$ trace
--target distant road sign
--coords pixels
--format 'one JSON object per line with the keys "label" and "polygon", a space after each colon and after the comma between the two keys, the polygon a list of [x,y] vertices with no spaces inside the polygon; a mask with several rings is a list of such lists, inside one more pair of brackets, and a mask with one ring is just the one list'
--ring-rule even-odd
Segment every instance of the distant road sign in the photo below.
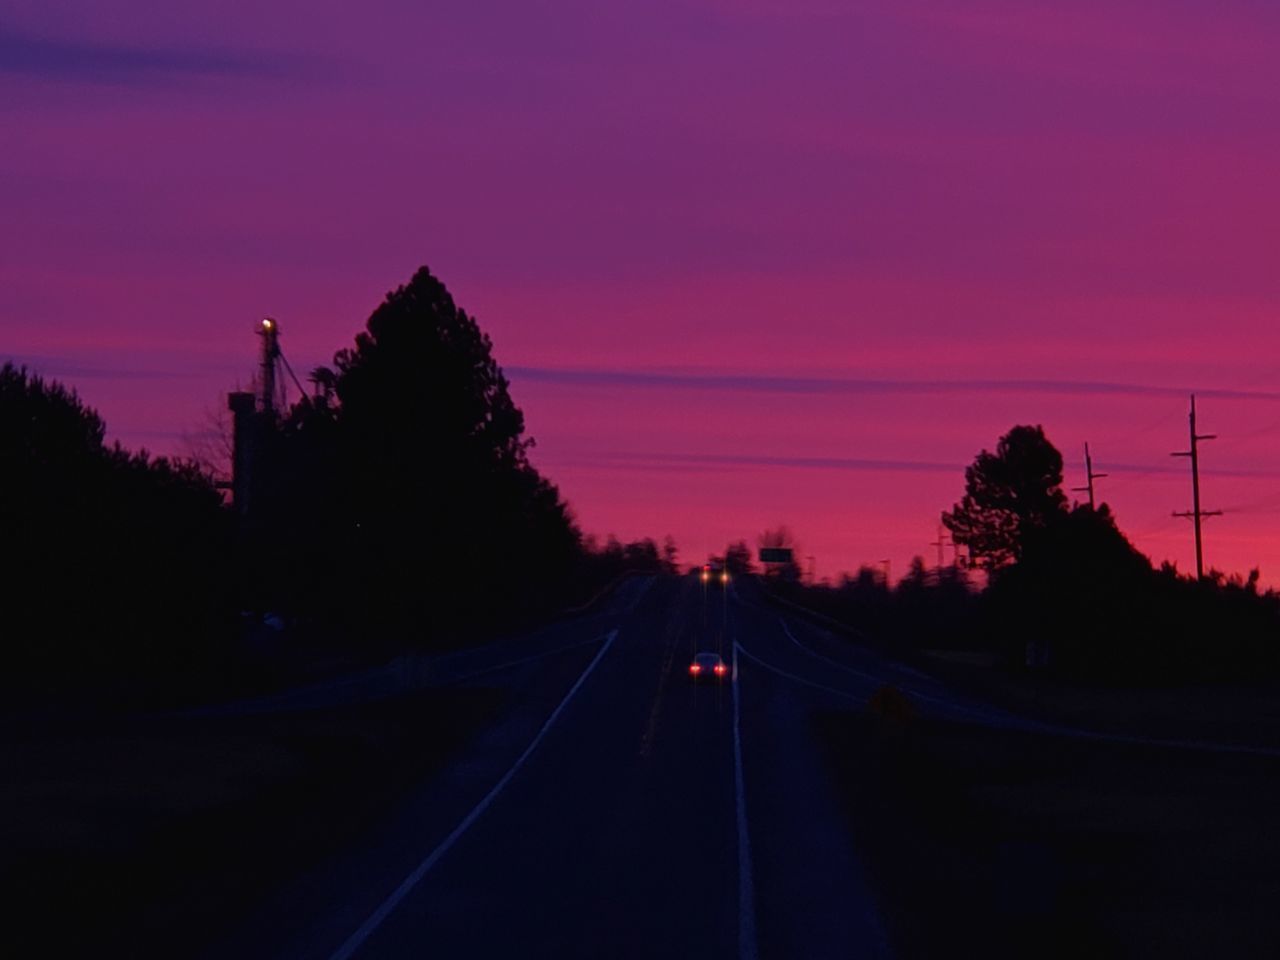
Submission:
{"label": "distant road sign", "polygon": [[760,548],[759,553],[759,561],[762,563],[788,563],[792,562],[793,556],[793,552],[791,548]]}

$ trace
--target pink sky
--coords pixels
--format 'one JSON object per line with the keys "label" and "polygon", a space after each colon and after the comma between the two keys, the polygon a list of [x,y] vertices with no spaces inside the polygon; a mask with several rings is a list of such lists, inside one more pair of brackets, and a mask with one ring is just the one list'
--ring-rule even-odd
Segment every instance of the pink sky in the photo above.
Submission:
{"label": "pink sky", "polygon": [[1206,561],[1280,582],[1280,273],[1273,262],[1280,237],[1280,8],[1265,2],[857,3],[723,0],[339,5],[226,3],[193,12],[159,0],[50,4],[9,0],[0,16],[0,210],[0,352],[74,385],[125,443],[176,453],[228,387],[251,376],[256,318],[277,316],[295,368],[322,362],[349,340],[384,293],[427,263],[490,334],[538,443],[534,459],[560,485],[587,531],[631,536],[675,534],[687,560],[786,522],[824,576],[889,557],[898,572],[934,538],[937,514],[961,496],[963,466],[1016,422],[1042,423],[1068,459],[1068,486],[1082,483],[1082,442],[1092,443],[1103,494],[1142,550],[1191,567],[1190,526],[1168,515],[1189,505],[1186,464],[1167,455],[1186,446],[1186,392],[1200,391],[1202,428],[1222,437],[1204,448],[1204,505],[1229,511],[1207,525]]}

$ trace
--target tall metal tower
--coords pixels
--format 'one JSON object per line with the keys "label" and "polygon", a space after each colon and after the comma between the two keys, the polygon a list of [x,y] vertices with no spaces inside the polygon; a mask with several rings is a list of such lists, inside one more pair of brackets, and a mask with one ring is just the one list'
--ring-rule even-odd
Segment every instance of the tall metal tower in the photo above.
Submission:
{"label": "tall metal tower", "polygon": [[228,406],[233,414],[233,455],[231,488],[234,507],[242,517],[246,517],[254,510],[255,490],[263,479],[261,473],[263,466],[262,451],[287,404],[285,373],[297,386],[297,381],[282,352],[279,339],[279,323],[268,316],[260,321],[256,332],[261,339],[258,375],[255,392],[234,392],[228,395]]}
{"label": "tall metal tower", "polygon": [[274,423],[278,412],[285,407],[284,380],[278,374],[278,367],[282,357],[279,344],[279,325],[272,317],[262,319],[258,333],[262,340],[260,359],[259,390],[258,404],[259,410],[269,422]]}

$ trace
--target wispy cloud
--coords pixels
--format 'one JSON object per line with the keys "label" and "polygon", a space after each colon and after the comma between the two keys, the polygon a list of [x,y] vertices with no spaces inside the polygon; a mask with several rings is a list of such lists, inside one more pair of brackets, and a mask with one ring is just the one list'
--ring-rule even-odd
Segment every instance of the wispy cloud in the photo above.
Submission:
{"label": "wispy cloud", "polygon": [[62,361],[54,358],[26,356],[0,355],[0,363],[11,363],[15,366],[28,369],[31,373],[46,378],[50,377],[65,381],[94,380],[140,381],[170,379],[184,375],[168,371],[102,367]]}
{"label": "wispy cloud", "polygon": [[46,355],[8,354],[0,352],[0,364],[7,363],[26,368],[33,373],[46,378],[56,378],[70,383],[81,380],[140,381],[207,378],[211,375],[224,376],[238,372],[244,365],[228,363],[215,364],[186,361],[174,366],[145,368],[134,366],[120,366],[85,363],[76,359]]}
{"label": "wispy cloud", "polygon": [[1204,398],[1280,402],[1280,392],[1218,388],[1199,389],[1187,386],[1160,386],[1120,382],[1031,379],[963,379],[941,380],[877,379],[757,375],[751,374],[630,371],[620,370],[515,366],[505,368],[512,379],[593,388],[667,389],[777,394],[821,395],[919,394],[924,395],[989,393],[1085,396],[1186,397],[1191,391]]}
{"label": "wispy cloud", "polygon": [[953,463],[904,460],[807,456],[783,456],[748,454],[694,454],[644,451],[640,452],[606,452],[595,457],[600,461],[619,466],[629,466],[633,464],[667,465],[679,468],[698,466],[718,468],[729,467],[773,467],[857,471],[920,472],[929,473],[953,473],[962,468]]}
{"label": "wispy cloud", "polygon": [[158,82],[171,82],[176,79],[254,77],[268,77],[281,74],[286,65],[279,58],[233,51],[194,47],[111,44],[34,35],[0,26],[0,74],[13,75],[96,84],[141,85]]}

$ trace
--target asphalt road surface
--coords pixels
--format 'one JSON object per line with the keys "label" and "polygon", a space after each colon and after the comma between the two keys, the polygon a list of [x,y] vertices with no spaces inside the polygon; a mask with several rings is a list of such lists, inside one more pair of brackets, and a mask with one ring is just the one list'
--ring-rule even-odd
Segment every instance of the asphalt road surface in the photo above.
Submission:
{"label": "asphalt road surface", "polygon": [[[479,737],[465,757],[424,787],[358,851],[345,853],[282,892],[240,928],[225,932],[209,956],[247,958],[558,957],[841,958],[889,955],[877,904],[838,806],[810,721],[816,709],[862,704],[886,682],[909,691],[924,712],[1000,725],[1025,722],[950,694],[929,678],[841,641],[770,603],[750,577],[722,588],[688,578],[631,579],[596,613],[420,671],[434,683],[502,685],[513,694],[507,714]],[[691,684],[686,667],[696,650],[718,650],[732,666],[730,681],[717,686]]]}

